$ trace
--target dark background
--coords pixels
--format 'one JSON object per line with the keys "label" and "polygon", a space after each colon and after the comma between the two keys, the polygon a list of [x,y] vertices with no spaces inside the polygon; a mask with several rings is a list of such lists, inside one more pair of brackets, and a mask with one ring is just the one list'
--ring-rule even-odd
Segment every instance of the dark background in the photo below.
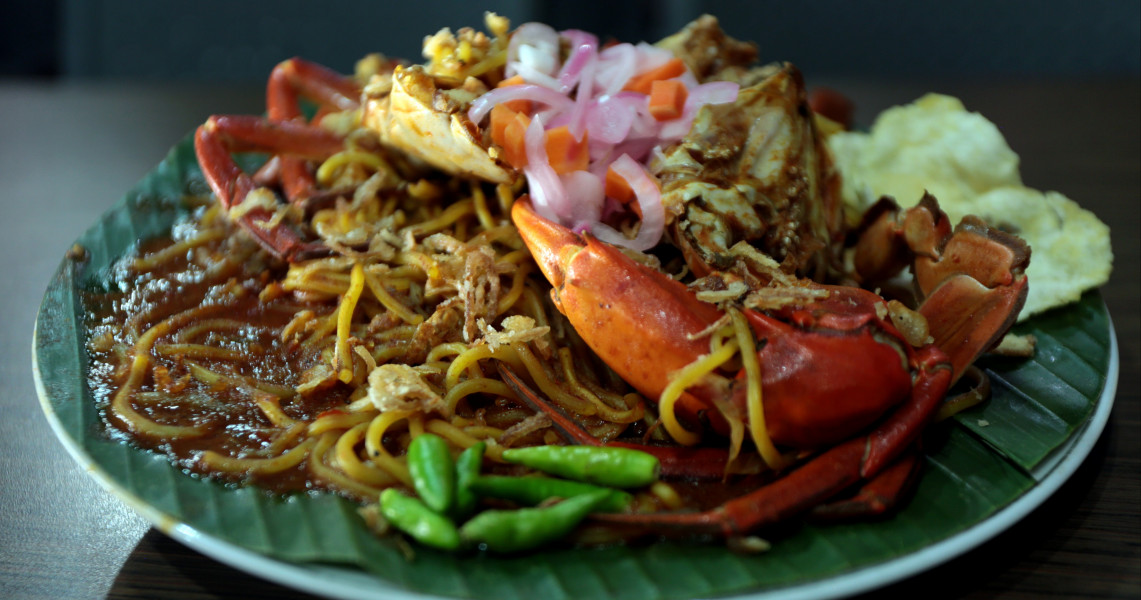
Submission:
{"label": "dark background", "polygon": [[859,2],[849,0],[720,2],[693,0],[582,0],[558,3],[544,0],[446,0],[442,1],[296,0],[257,2],[237,0],[178,1],[174,0],[7,0],[0,9],[0,78],[30,78],[249,82],[263,80],[276,61],[298,54],[348,72],[356,59],[373,50],[418,61],[421,39],[443,27],[482,26],[483,10],[495,10],[517,24],[536,19],[560,28],[576,27],[625,41],[658,40],[705,11],[716,15],[730,35],[759,43],[763,60],[790,60],[814,77],[1056,77],[1115,77],[1141,75],[1141,4],[1135,0],[945,1],[884,0]]}

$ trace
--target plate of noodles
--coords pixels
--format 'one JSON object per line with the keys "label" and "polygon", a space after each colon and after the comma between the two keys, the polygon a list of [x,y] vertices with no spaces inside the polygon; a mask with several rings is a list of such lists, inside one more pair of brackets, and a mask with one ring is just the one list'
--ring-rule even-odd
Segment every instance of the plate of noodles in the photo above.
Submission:
{"label": "plate of noodles", "polygon": [[[991,381],[989,399],[954,414],[925,433],[921,476],[906,503],[885,517],[852,522],[799,521],[764,531],[765,541],[748,551],[710,538],[624,542],[593,526],[570,542],[514,554],[435,550],[383,529],[374,509],[381,489],[409,486],[405,454],[411,440],[428,431],[462,448],[484,439],[503,446],[563,443],[557,432],[500,379],[494,361],[506,362],[597,437],[654,436],[642,420],[649,409],[572,335],[550,301],[549,290],[506,216],[520,188],[474,182],[437,174],[403,180],[394,193],[374,177],[316,211],[312,223],[334,252],[284,264],[239,230],[214,201],[189,137],[77,240],[51,281],[37,319],[32,353],[40,401],[59,439],[96,480],[166,534],[226,564],[311,593],[341,598],[690,598],[694,597],[817,598],[856,594],[920,572],[978,546],[1028,514],[1063,484],[1089,454],[1111,412],[1117,378],[1116,340],[1109,314],[1097,292],[1014,325],[1014,333],[1038,340],[1032,358],[985,356],[976,363]],[[377,389],[407,376],[429,385],[407,383],[395,406],[378,399]],[[345,233],[361,222],[386,224],[364,242]],[[236,161],[251,174],[266,164],[266,156],[242,153]],[[396,163],[393,177],[410,172]]]}

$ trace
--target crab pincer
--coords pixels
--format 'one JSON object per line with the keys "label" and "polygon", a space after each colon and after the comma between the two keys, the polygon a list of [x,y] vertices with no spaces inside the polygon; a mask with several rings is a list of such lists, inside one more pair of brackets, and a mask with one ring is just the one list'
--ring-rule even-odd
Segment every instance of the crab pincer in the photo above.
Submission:
{"label": "crab pincer", "polygon": [[[511,216],[553,288],[555,303],[591,348],[617,373],[652,401],[662,398],[662,420],[675,419],[684,436],[674,436],[680,443],[696,444],[709,434],[694,434],[706,422],[715,434],[727,435],[727,422],[733,414],[744,415],[754,442],[764,455],[764,444],[816,455],[799,464],[782,463],[780,454],[769,464],[784,473],[777,480],[714,508],[700,512],[598,515],[597,519],[639,531],[739,535],[810,510],[856,484],[877,477],[914,445],[959,373],[938,344],[911,341],[895,326],[887,301],[864,289],[801,283],[818,293],[791,300],[766,311],[740,309],[746,329],[742,353],[755,353],[757,368],[734,374],[713,370],[687,387],[669,408],[663,396],[673,371],[702,359],[710,350],[701,336],[726,317],[720,308],[700,300],[683,285],[587,235],[580,236],[536,214],[525,198],[514,205]],[[1017,291],[1012,302],[994,307],[998,323],[1021,306]],[[968,363],[986,347],[954,348],[956,356],[968,355]],[[1017,266],[1012,284],[1020,285]]]}

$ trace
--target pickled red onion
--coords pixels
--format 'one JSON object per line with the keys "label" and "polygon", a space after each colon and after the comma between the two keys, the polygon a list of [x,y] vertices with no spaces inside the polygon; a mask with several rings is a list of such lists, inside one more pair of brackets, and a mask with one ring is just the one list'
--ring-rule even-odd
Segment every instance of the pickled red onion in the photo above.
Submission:
{"label": "pickled red onion", "polygon": [[629,102],[625,102],[614,96],[603,96],[593,100],[592,106],[587,109],[585,124],[590,140],[611,144],[618,144],[626,139],[633,125],[638,110]]}
{"label": "pickled red onion", "polygon": [[[537,74],[553,79],[559,67],[559,54],[560,46],[558,32],[549,26],[541,23],[531,22],[519,26],[512,35],[507,48],[507,63],[505,69],[506,78],[521,73],[520,68],[533,78]],[[532,79],[531,83],[539,83]]]}
{"label": "pickled red onion", "polygon": [[598,58],[599,64],[596,71],[595,80],[603,95],[610,95],[619,92],[625,84],[636,73],[637,61],[635,46],[627,43],[622,43],[606,48],[600,52]]}
{"label": "pickled red onion", "polygon": [[523,99],[539,103],[564,112],[573,105],[573,101],[565,95],[543,86],[532,84],[522,84],[502,87],[494,89],[478,97],[472,102],[468,112],[468,118],[474,123],[478,124],[488,115],[494,106],[508,101]]}
{"label": "pickled red onion", "polygon": [[568,198],[574,198],[574,202],[568,202],[571,213],[569,225],[575,233],[590,232],[600,222],[602,210],[605,200],[604,183],[602,179],[596,175],[587,171],[574,171],[560,177]]}
{"label": "pickled red onion", "polygon": [[525,148],[528,164],[523,170],[528,183],[528,188],[537,212],[545,218],[562,223],[570,216],[566,191],[554,169],[550,166],[545,147],[544,134],[544,126],[540,117],[536,116],[532,120],[525,133]]}
{"label": "pickled red onion", "polygon": [[658,184],[649,174],[642,165],[624,153],[610,165],[611,169],[626,181],[633,191],[642,213],[641,225],[636,237],[632,240],[608,225],[600,222],[591,230],[594,235],[603,241],[641,251],[648,250],[657,244],[664,232],[665,216]]}
{"label": "pickled red onion", "polygon": [[[656,245],[664,231],[665,219],[659,187],[644,165],[664,147],[686,136],[699,109],[704,105],[734,102],[739,86],[731,82],[700,83],[689,70],[677,78],[687,87],[688,96],[680,118],[658,122],[649,112],[649,97],[643,93],[622,90],[631,78],[662,65],[673,58],[672,52],[646,44],[617,43],[600,50],[596,36],[579,30],[557,32],[544,24],[528,23],[518,27],[508,45],[506,76],[520,75],[526,83],[494,89],[473,101],[467,115],[476,124],[484,120],[494,106],[510,100],[527,99],[534,103],[524,141],[528,164],[523,170],[537,213],[580,232],[589,231],[604,241],[644,251]],[[641,213],[641,224],[634,240],[603,222],[605,206],[615,207],[615,202],[604,195],[603,177],[610,167],[633,188]],[[590,163],[586,170],[560,175],[551,167],[545,146],[545,129],[566,125],[579,141],[585,135],[589,144]],[[566,61],[560,61],[560,48],[564,41],[570,50]]]}

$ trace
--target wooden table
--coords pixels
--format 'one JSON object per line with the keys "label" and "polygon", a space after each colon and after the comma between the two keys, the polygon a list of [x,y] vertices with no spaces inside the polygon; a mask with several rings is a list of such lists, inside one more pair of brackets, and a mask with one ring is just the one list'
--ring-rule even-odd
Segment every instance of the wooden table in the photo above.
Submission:
{"label": "wooden table", "polygon": [[[166,150],[212,112],[260,112],[262,105],[261,89],[4,83],[0,83],[0,177],[3,184],[0,247],[0,295],[5,312],[0,334],[0,598],[284,598],[305,596],[265,582],[196,553],[158,532],[87,477],[55,439],[37,401],[29,362],[32,327],[41,295],[66,247],[165,154]],[[1069,482],[1033,513],[995,539],[949,563],[892,586],[887,592],[933,598],[1141,598],[1141,403],[1139,392],[1141,188],[1141,84],[1135,79],[1113,81],[970,82],[827,82],[847,91],[860,105],[859,120],[865,124],[884,107],[909,101],[930,90],[954,94],[998,124],[1021,158],[1024,181],[1033,188],[1058,190],[1082,203],[1112,227],[1116,263],[1112,280],[1103,289],[1120,343],[1121,374],[1113,416],[1093,452]]]}

